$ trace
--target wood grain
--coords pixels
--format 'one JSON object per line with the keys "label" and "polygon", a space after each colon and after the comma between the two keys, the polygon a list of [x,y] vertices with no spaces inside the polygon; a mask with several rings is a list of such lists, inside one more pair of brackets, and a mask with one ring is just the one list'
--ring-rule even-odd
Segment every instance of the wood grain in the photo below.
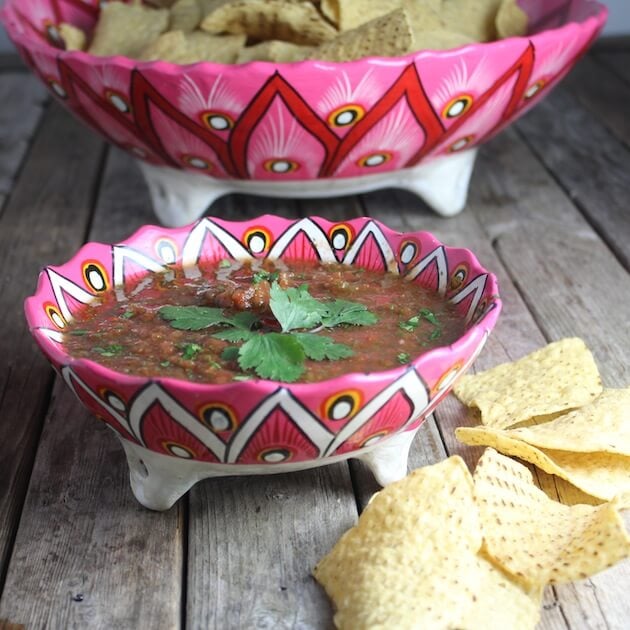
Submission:
{"label": "wood grain", "polygon": [[0,327],[4,332],[0,337],[0,498],[0,583],[3,575],[28,481],[52,381],[52,371],[27,332],[22,305],[24,298],[34,290],[38,272],[45,263],[61,263],[81,244],[89,219],[95,181],[100,168],[102,143],[91,134],[87,134],[66,112],[55,106],[50,109],[30,151],[29,157],[14,186],[11,197],[0,219]]}
{"label": "wood grain", "polygon": [[[627,244],[630,239],[630,219],[628,209],[628,175],[630,171],[630,122],[616,103],[630,101],[630,87],[590,60],[590,65],[580,65],[580,71],[573,74],[567,89],[559,88],[516,125],[521,136],[558,182],[626,268],[630,270],[630,253]],[[581,103],[589,97],[586,106]],[[599,81],[594,77],[598,72]]]}
{"label": "wood grain", "polygon": [[630,83],[630,51],[628,50],[629,46],[626,46],[623,50],[614,52],[604,50],[594,55],[595,59],[609,68],[619,77],[627,83]]}
{"label": "wood grain", "polygon": [[41,118],[44,106],[48,99],[47,93],[39,80],[35,77],[22,72],[0,73],[0,102],[2,106],[0,110],[0,216],[7,195],[11,189],[16,175],[26,154],[29,144],[37,125]]}
{"label": "wood grain", "polygon": [[[183,604],[181,599],[184,579],[184,502],[163,514],[150,512],[139,505],[130,491],[127,466],[122,449],[114,435],[84,410],[67,387],[57,379],[30,486],[0,608],[0,615],[38,627],[63,628],[133,628],[138,623],[147,628],[174,628],[179,625]],[[110,242],[123,238],[153,218],[147,191],[135,162],[121,151],[111,150],[88,239]]]}
{"label": "wood grain", "polygon": [[[564,117],[575,108],[576,104],[590,111],[601,126],[610,130],[611,134],[618,140],[630,147],[630,121],[624,114],[624,107],[619,107],[623,103],[628,103],[630,99],[630,85],[605,63],[602,63],[598,57],[587,56],[583,58],[567,77],[563,81],[558,91],[562,93],[571,93],[573,105],[569,105],[567,110],[557,110],[564,113]],[[566,138],[565,144],[570,144],[574,141],[572,136],[590,132],[589,128],[578,127],[571,136]],[[626,78],[629,73],[626,67]]]}

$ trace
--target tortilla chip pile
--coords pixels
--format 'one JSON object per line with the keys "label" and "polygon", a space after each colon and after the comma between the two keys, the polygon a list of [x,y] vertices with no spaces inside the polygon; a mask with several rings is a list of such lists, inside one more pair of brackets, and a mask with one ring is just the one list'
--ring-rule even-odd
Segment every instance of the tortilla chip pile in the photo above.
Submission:
{"label": "tortilla chip pile", "polygon": [[630,555],[630,541],[614,504],[567,506],[554,502],[535,486],[528,468],[487,448],[472,478],[462,459],[455,456],[440,463],[417,470],[378,493],[364,510],[357,525],[346,533],[313,572],[336,605],[335,624],[340,629],[396,628],[400,630],[415,628],[508,628],[520,630],[536,628],[544,585],[585,578]]}
{"label": "tortilla chip pile", "polygon": [[67,50],[85,50],[99,56],[122,55],[146,61],[161,60],[184,64],[205,61],[224,63],[242,63],[255,60],[285,62],[312,59],[335,61],[355,60],[367,56],[395,56],[426,49],[448,49],[475,42],[485,42],[507,37],[524,35],[528,29],[527,17],[515,0],[282,0],[152,0],[146,4],[139,0],[128,3],[113,0],[103,5],[91,42],[86,34],[70,25],[59,25]]}
{"label": "tortilla chip pile", "polygon": [[616,500],[621,507],[630,507],[630,389],[602,389],[601,381],[591,353],[580,339],[566,339],[547,346],[513,363],[500,365],[483,373],[463,377],[453,390],[463,403],[480,409],[482,426],[461,427],[456,430],[456,437],[465,444],[490,446],[505,454],[517,457],[567,481],[587,494],[601,501]]}

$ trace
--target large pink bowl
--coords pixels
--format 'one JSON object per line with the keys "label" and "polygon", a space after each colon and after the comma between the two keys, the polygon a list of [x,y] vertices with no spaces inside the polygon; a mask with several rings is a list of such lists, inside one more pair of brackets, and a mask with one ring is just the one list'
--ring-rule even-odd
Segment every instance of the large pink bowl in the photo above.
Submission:
{"label": "large pink bowl", "polygon": [[[406,452],[416,430],[477,356],[498,317],[501,306],[495,277],[482,268],[471,251],[443,246],[428,232],[397,233],[366,217],[339,224],[319,218],[293,220],[264,216],[243,223],[207,218],[184,228],[174,229],[146,226],[118,245],[88,243],[65,265],[47,267],[41,272],[36,294],[26,300],[25,309],[30,330],[45,355],[85,406],[119,435],[128,453],[135,495],[148,507],[166,508],[198,479],[219,474],[243,474],[277,472],[311,467],[353,457],[363,457],[383,484],[406,474]],[[108,369],[92,361],[69,357],[61,344],[64,327],[77,311],[103,293],[111,291],[123,296],[142,276],[178,266],[192,267],[200,261],[218,261],[227,257],[248,260],[256,258],[334,261],[400,274],[447,297],[468,321],[466,333],[451,346],[439,347],[414,358],[411,364],[376,373],[353,373],[317,383],[290,384],[258,379],[221,385],[194,383],[176,379],[135,377]],[[185,480],[164,499],[164,488],[172,486],[174,477]],[[395,466],[387,465],[388,451]]]}
{"label": "large pink bowl", "polygon": [[[7,0],[1,14],[7,31],[28,65],[69,109],[112,142],[152,165],[205,176],[207,180],[220,183],[216,191],[244,190],[265,194],[300,196],[355,192],[387,185],[402,185],[418,175],[414,170],[440,157],[464,153],[482,143],[538,102],[571,68],[597,37],[606,20],[607,8],[595,0],[519,0],[530,17],[530,35],[446,51],[422,51],[395,58],[370,58],[344,63],[309,61],[287,64],[256,62],[239,65],[223,65],[206,62],[183,66],[162,62],[139,62],[120,56],[101,58],[81,52],[62,51],[57,25],[66,21],[90,30],[98,15],[99,0]],[[428,202],[447,215],[460,208],[442,208],[427,195]],[[472,161],[464,169],[462,186],[466,189]],[[187,220],[157,215],[174,225]],[[436,177],[431,170],[424,179]]]}

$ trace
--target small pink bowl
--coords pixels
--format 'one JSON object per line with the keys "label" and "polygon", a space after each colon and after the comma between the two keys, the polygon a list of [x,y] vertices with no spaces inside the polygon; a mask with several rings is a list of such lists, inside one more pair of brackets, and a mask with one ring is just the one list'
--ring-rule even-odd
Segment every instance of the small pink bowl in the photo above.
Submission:
{"label": "small pink bowl", "polygon": [[296,197],[338,195],[397,185],[418,193],[440,214],[451,215],[463,208],[476,148],[538,102],[574,65],[602,30],[607,14],[605,6],[594,0],[519,0],[531,21],[530,35],[442,51],[423,51],[392,58],[376,57],[341,63],[313,61],[281,64],[260,62],[228,66],[206,62],[182,66],[164,62],[138,62],[122,56],[104,57],[62,50],[58,25],[65,21],[91,30],[99,12],[99,0],[7,0],[0,16],[24,60],[67,108],[112,142],[140,158],[160,221],[170,225],[183,225],[199,217],[215,197],[233,191]]}
{"label": "small pink bowl", "polygon": [[[84,405],[118,434],[129,457],[133,492],[145,506],[155,509],[167,509],[199,479],[221,475],[274,473],[308,468],[355,457],[365,460],[383,485],[406,475],[408,450],[416,430],[476,358],[495,324],[501,308],[496,278],[485,270],[469,250],[444,246],[428,232],[398,233],[367,217],[337,224],[317,217],[291,221],[273,216],[265,216],[238,223],[208,217],[186,228],[170,229],[147,225],[119,245],[88,243],[67,263],[42,270],[35,295],[25,301],[25,312],[32,335],[51,363]],[[414,358],[410,364],[377,373],[352,373],[317,383],[290,384],[258,379],[221,385],[195,383],[177,379],[136,377],[109,369],[89,360],[71,358],[61,344],[64,327],[77,311],[105,292],[123,294],[143,276],[175,267],[218,261],[227,257],[243,260],[261,258],[333,261],[401,275],[438,292],[454,303],[468,323],[466,331],[453,345],[436,348]]]}

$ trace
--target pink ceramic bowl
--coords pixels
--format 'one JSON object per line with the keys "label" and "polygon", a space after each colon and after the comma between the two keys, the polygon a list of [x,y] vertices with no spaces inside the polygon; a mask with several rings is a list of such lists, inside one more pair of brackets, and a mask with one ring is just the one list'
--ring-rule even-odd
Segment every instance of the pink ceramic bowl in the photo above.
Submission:
{"label": "pink ceramic bowl", "polygon": [[[35,295],[26,300],[25,309],[30,330],[45,355],[85,406],[119,435],[127,453],[134,493],[145,506],[165,510],[199,479],[220,475],[284,472],[317,466],[353,457],[364,459],[383,485],[406,475],[408,450],[416,430],[476,358],[497,320],[501,306],[495,277],[483,269],[473,254],[465,249],[446,247],[427,232],[397,233],[366,217],[339,224],[319,218],[293,220],[266,216],[239,223],[209,217],[184,228],[143,227],[126,241],[115,245],[87,243],[68,263],[43,269]],[[218,261],[228,257],[244,260],[257,258],[331,261],[401,274],[446,296],[469,322],[465,334],[450,346],[436,348],[413,359],[410,364],[377,373],[353,373],[317,383],[290,384],[258,379],[221,385],[187,382],[179,379],[135,377],[109,369],[89,360],[71,358],[61,345],[64,328],[76,312],[104,292],[125,293],[146,274],[165,271],[174,266],[194,266],[200,261]]]}
{"label": "pink ceramic bowl", "polygon": [[605,24],[607,9],[596,0],[518,0],[530,17],[531,35],[443,51],[422,51],[395,58],[370,58],[344,63],[309,61],[287,64],[256,62],[240,65],[223,65],[206,62],[185,66],[162,62],[139,62],[120,56],[101,58],[60,49],[59,23],[69,22],[90,30],[98,15],[99,0],[7,0],[1,14],[7,31],[28,65],[70,110],[115,144],[140,157],[159,218],[168,225],[183,225],[199,217],[215,197],[235,190],[282,196],[320,196],[352,193],[388,186],[400,186],[418,193],[437,211],[448,216],[460,210],[464,205],[476,147],[525,112],[554,86],[587,50]]}

